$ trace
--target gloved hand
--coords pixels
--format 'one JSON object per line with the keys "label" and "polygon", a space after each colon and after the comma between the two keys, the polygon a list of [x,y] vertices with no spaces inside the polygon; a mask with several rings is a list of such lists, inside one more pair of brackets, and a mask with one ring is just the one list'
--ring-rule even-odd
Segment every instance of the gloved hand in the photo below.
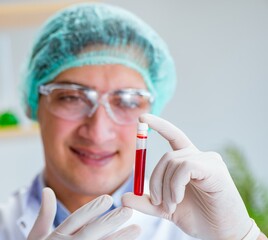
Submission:
{"label": "gloved hand", "polygon": [[111,207],[113,201],[111,197],[107,195],[104,195],[99,197],[80,208],[71,215],[51,233],[51,229],[54,219],[56,211],[56,198],[54,192],[49,188],[45,188],[43,191],[42,202],[39,214],[27,240],[69,240],[73,239],[80,240],[95,240],[99,239],[104,240],[110,240],[115,239],[123,240],[136,239],[140,231],[139,227],[135,225],[131,225],[116,232],[113,231],[115,230],[131,217],[132,213],[131,209],[126,207],[118,208],[99,218],[98,217]]}
{"label": "gloved hand", "polygon": [[131,193],[125,194],[122,198],[123,206],[127,206],[149,215],[165,218],[173,222],[186,233],[194,237],[207,240],[242,240],[247,234],[247,239],[256,240],[260,232],[253,220],[249,216],[244,204],[220,155],[214,152],[202,152],[198,150],[182,131],[167,121],[150,114],[145,114],[140,117],[140,121],[148,123],[149,127],[155,130],[167,140],[172,147],[173,151],[163,155],[153,171],[150,181],[150,195],[136,196]]}

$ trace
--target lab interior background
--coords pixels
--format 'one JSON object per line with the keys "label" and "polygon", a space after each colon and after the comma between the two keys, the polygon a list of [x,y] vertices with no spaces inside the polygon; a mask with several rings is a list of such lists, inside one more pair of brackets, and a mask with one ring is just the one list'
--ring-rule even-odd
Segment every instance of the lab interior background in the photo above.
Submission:
{"label": "lab interior background", "polygon": [[[103,0],[103,2],[121,6],[135,13],[151,25],[165,40],[169,46],[170,51],[175,60],[178,77],[178,83],[175,95],[161,116],[172,122],[183,130],[200,150],[207,151],[213,150],[220,152],[229,144],[236,146],[244,153],[257,180],[266,184],[267,167],[268,105],[268,66],[268,0],[262,0],[169,0],[137,0],[133,1],[117,0]],[[17,88],[19,81],[20,71],[39,26],[33,18],[29,25],[5,25],[5,19],[0,17],[0,111],[9,107],[17,111],[23,124],[29,124],[23,115],[19,103]],[[18,188],[28,184],[43,167],[43,158],[41,141],[38,133],[29,134],[0,135],[0,201],[7,200],[8,196]],[[167,143],[160,137],[152,132],[148,143],[147,172],[149,176],[153,167],[165,152],[171,150]],[[54,1],[0,0],[0,12],[8,5],[16,5],[21,6],[29,4],[57,4],[65,1]],[[12,18],[16,19],[16,13]]]}

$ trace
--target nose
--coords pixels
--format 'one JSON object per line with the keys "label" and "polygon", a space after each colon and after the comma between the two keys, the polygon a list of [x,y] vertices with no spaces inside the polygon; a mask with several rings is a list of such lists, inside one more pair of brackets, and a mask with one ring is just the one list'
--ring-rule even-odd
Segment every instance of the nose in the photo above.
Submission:
{"label": "nose", "polygon": [[116,135],[116,130],[115,132],[116,125],[110,117],[106,111],[105,107],[101,104],[100,104],[94,113],[91,117],[87,117],[85,118],[83,123],[80,127],[78,132],[80,136],[88,140],[93,143],[98,144],[104,144],[111,141],[115,139]]}

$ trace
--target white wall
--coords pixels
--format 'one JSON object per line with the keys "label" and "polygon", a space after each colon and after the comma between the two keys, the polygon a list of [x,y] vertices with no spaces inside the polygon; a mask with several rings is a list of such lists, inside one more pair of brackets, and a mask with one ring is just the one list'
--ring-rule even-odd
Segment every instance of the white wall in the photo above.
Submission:
{"label": "white wall", "polygon": [[[119,0],[105,0],[105,2],[125,7],[140,16],[157,30],[167,42],[174,57],[179,77],[179,82],[176,95],[162,115],[185,131],[185,132],[200,149],[221,151],[227,144],[232,143],[238,146],[243,151],[259,180],[265,182],[266,169],[268,165],[266,155],[268,130],[267,126],[268,118],[268,96],[267,92],[268,64],[268,2],[264,0],[227,0],[223,1],[215,0],[137,0],[133,1]],[[0,139],[0,159],[1,163],[0,172],[1,177],[0,186],[1,191],[0,200],[5,199],[9,193],[18,187],[27,183],[42,166],[42,158],[41,143],[39,137],[29,137],[25,139]],[[18,67],[21,63],[36,29],[18,30],[0,30],[11,34],[14,47],[14,55],[15,77],[18,73]],[[161,138],[154,134],[151,138],[148,160],[151,164],[159,159],[169,147]]]}
{"label": "white wall", "polygon": [[[176,95],[162,116],[168,119],[185,131],[185,132],[200,149],[221,151],[227,144],[235,144],[244,152],[257,176],[266,184],[266,174],[268,165],[266,151],[268,144],[267,138],[268,132],[267,124],[268,120],[268,69],[267,65],[268,61],[268,2],[264,0],[228,0],[224,1],[214,0],[168,0],[164,1],[146,0],[127,1],[121,0],[106,0],[105,2],[122,6],[132,11],[141,17],[154,27],[167,42],[175,59],[179,78],[179,82]],[[162,155],[163,149],[155,146],[163,143],[157,137],[152,152],[152,160],[158,159]]]}
{"label": "white wall", "polygon": [[26,137],[8,138],[0,138],[0,159],[1,163],[0,172],[1,179],[0,184],[0,202],[6,200],[8,196],[20,187],[28,184],[33,178],[37,173],[41,171],[43,165],[42,158],[43,160],[41,142],[39,136],[24,136]]}

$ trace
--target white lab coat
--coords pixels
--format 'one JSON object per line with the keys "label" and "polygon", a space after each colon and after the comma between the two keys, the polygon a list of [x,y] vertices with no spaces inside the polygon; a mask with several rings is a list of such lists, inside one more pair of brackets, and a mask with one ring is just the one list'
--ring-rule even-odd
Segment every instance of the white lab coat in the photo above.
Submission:
{"label": "white lab coat", "polygon": [[[26,240],[29,233],[33,225],[38,213],[39,209],[39,204],[35,199],[31,199],[30,188],[24,188],[19,191],[11,197],[7,203],[0,205],[0,240]],[[190,237],[184,233],[172,223],[168,221],[154,217],[146,215],[136,211],[135,210],[132,218],[126,224],[135,223],[142,227],[142,233],[138,240],[197,240],[194,238]]]}

